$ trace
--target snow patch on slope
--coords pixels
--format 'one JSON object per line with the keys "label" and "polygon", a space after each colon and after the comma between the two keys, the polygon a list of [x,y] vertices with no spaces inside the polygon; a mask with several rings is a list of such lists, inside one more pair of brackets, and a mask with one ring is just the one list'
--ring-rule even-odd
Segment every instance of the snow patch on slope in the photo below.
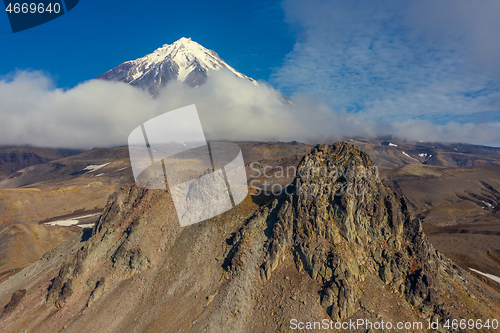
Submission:
{"label": "snow patch on slope", "polygon": [[95,214],[91,214],[83,215],[79,216],[68,219],[59,220],[45,223],[45,225],[50,225],[69,226],[76,225],[83,219],[96,216],[102,214],[100,213],[93,213]]}
{"label": "snow patch on slope", "polygon": [[94,172],[110,164],[110,162],[100,165],[89,165],[83,169],[83,171],[88,170],[88,172],[86,172],[86,174]]}
{"label": "snow patch on slope", "polygon": [[402,153],[406,156],[410,158],[411,159],[416,160],[416,159],[412,157],[405,152],[403,151]]}
{"label": "snow patch on slope", "polygon": [[484,273],[480,271],[476,270],[472,268],[468,268],[472,271],[489,278],[490,279],[498,283],[500,283],[500,277],[490,274]]}
{"label": "snow patch on slope", "polygon": [[495,208],[491,203],[485,202],[483,199],[482,202],[490,208],[493,209]]}

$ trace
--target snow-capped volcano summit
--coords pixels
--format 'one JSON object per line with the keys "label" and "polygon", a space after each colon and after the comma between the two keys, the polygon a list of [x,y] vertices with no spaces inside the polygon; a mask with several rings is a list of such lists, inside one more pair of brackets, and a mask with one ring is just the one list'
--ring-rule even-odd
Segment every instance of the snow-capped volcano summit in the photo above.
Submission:
{"label": "snow-capped volcano summit", "polygon": [[188,38],[183,37],[172,44],[166,44],[156,50],[152,53],[138,59],[126,62],[97,77],[97,79],[101,79],[115,81],[121,81],[148,90],[152,95],[157,95],[161,87],[171,80],[177,80],[185,83],[192,87],[196,87],[204,83],[211,71],[224,68],[230,71],[240,78],[245,79],[257,84],[255,80],[235,70],[220,58],[217,53],[204,47]]}

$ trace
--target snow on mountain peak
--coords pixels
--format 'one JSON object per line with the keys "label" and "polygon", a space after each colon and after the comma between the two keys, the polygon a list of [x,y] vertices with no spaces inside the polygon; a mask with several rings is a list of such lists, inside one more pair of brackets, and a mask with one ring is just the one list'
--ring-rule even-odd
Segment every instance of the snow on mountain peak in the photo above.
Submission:
{"label": "snow on mountain peak", "polygon": [[190,38],[183,37],[171,44],[166,44],[147,55],[141,58],[134,60],[128,61],[101,75],[97,78],[107,80],[120,81],[124,82],[147,89],[155,96],[158,92],[160,87],[164,86],[168,81],[177,80],[185,83],[193,87],[203,84],[212,70],[217,70],[224,68],[230,71],[238,77],[248,80],[257,85],[257,82],[251,78],[237,71],[222,60],[216,52],[205,48]]}

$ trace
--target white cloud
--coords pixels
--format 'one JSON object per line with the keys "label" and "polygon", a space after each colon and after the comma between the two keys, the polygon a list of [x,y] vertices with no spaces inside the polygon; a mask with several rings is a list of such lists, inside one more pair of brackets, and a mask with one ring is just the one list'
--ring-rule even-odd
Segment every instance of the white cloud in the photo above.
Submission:
{"label": "white cloud", "polygon": [[[178,82],[169,83],[156,99],[151,98],[147,93],[124,83],[94,80],[83,83],[72,89],[66,91],[54,88],[51,79],[38,72],[19,72],[10,80],[0,80],[0,116],[2,120],[0,124],[0,144],[29,144],[39,146],[78,147],[110,146],[125,145],[129,134],[135,127],[157,115],[191,104],[196,104],[208,139],[252,139],[257,140],[276,139],[304,139],[315,137],[320,134],[335,132],[332,125],[333,114],[324,110],[325,106],[320,104],[314,105],[314,109],[308,109],[308,113],[283,101],[280,93],[261,82],[258,87],[225,71],[219,71],[211,74],[207,83],[194,90]],[[303,99],[297,98],[297,104],[304,104]],[[319,131],[310,132],[310,128],[317,128]]]}
{"label": "white cloud", "polygon": [[419,34],[423,35],[428,41],[442,44],[454,39],[460,39],[464,48],[467,64],[474,69],[493,75],[500,79],[500,39],[500,2],[496,0],[471,1],[465,0],[443,0],[437,1],[427,0],[413,1],[405,13],[405,24]]}
{"label": "white cloud", "polygon": [[500,38],[499,3],[490,1],[481,2],[457,1],[416,1],[411,3],[398,1],[369,1],[353,2],[349,1],[287,0],[284,4],[287,21],[298,29],[299,38],[293,50],[286,58],[283,66],[274,73],[270,81],[285,93],[304,92],[327,95],[330,99],[329,104],[335,109],[345,109],[366,118],[389,122],[424,119],[441,124],[488,114],[498,121],[500,117],[500,76],[496,76],[495,67],[500,65]]}
{"label": "white cloud", "polygon": [[0,116],[2,120],[0,127],[0,144],[29,144],[37,146],[78,147],[89,147],[103,145],[115,145],[124,144],[123,140],[133,128],[134,124],[146,118],[154,116],[153,109],[154,104],[148,95],[132,87],[122,83],[95,81],[83,83],[68,91],[53,88],[52,80],[38,72],[18,72],[11,81],[0,81]]}
{"label": "white cloud", "polygon": [[402,139],[434,141],[454,141],[478,143],[500,143],[500,123],[478,124],[460,124],[452,122],[440,126],[425,120],[411,120],[403,119],[396,122],[367,117],[365,114],[331,110],[324,95],[295,94],[292,98],[293,105],[283,101],[281,94],[264,83],[256,86],[225,71],[211,73],[206,84],[194,90],[179,82],[171,82],[155,100],[141,90],[123,83],[94,80],[83,83],[70,90],[55,89],[50,78],[38,72],[19,72],[9,80],[0,80],[0,144],[29,144],[37,146],[68,147],[107,147],[127,144],[128,135],[135,127],[156,116],[183,106],[196,104],[208,140],[224,139],[239,140],[297,140],[301,141],[334,139],[356,136],[370,137],[384,135],[393,135]]}

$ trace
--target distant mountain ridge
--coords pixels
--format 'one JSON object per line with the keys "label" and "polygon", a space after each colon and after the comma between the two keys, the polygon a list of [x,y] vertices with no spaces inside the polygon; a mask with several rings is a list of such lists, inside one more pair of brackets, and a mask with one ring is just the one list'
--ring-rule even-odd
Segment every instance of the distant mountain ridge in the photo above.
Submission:
{"label": "distant mountain ridge", "polygon": [[48,148],[24,146],[0,146],[0,180],[9,176],[22,169],[33,165],[42,164],[55,160],[81,153],[84,150],[78,149],[68,149]]}
{"label": "distant mountain ridge", "polygon": [[[133,184],[126,185],[109,197],[101,216],[87,237],[74,237],[44,255],[42,259],[0,284],[0,325],[5,332],[33,331],[42,332],[68,331],[75,332],[282,332],[294,330],[293,322],[341,322],[386,323],[395,329],[397,323],[421,323],[411,332],[432,331],[426,329],[431,321],[438,332],[455,332],[450,323],[458,317],[484,324],[488,318],[500,318],[499,294],[437,251],[424,234],[420,220],[412,216],[405,198],[382,183],[369,156],[347,141],[330,145],[318,145],[302,158],[298,166],[300,171],[284,193],[259,204],[250,197],[232,210],[204,222],[183,228],[178,223],[169,192],[145,190]],[[372,332],[368,325],[358,325],[347,332]],[[350,171],[342,174],[333,171],[338,167]],[[325,174],[316,172],[325,167]]]}
{"label": "distant mountain ridge", "polygon": [[121,81],[141,88],[149,92],[154,96],[158,95],[160,88],[164,86],[169,82],[175,80],[182,82],[192,87],[197,87],[205,83],[210,73],[215,70],[226,69],[241,78],[257,84],[255,80],[237,71],[220,58],[216,52],[208,49],[188,38],[183,37],[172,44],[166,44],[156,50],[152,53],[140,58],[126,62],[112,69],[96,78],[111,81]]}

